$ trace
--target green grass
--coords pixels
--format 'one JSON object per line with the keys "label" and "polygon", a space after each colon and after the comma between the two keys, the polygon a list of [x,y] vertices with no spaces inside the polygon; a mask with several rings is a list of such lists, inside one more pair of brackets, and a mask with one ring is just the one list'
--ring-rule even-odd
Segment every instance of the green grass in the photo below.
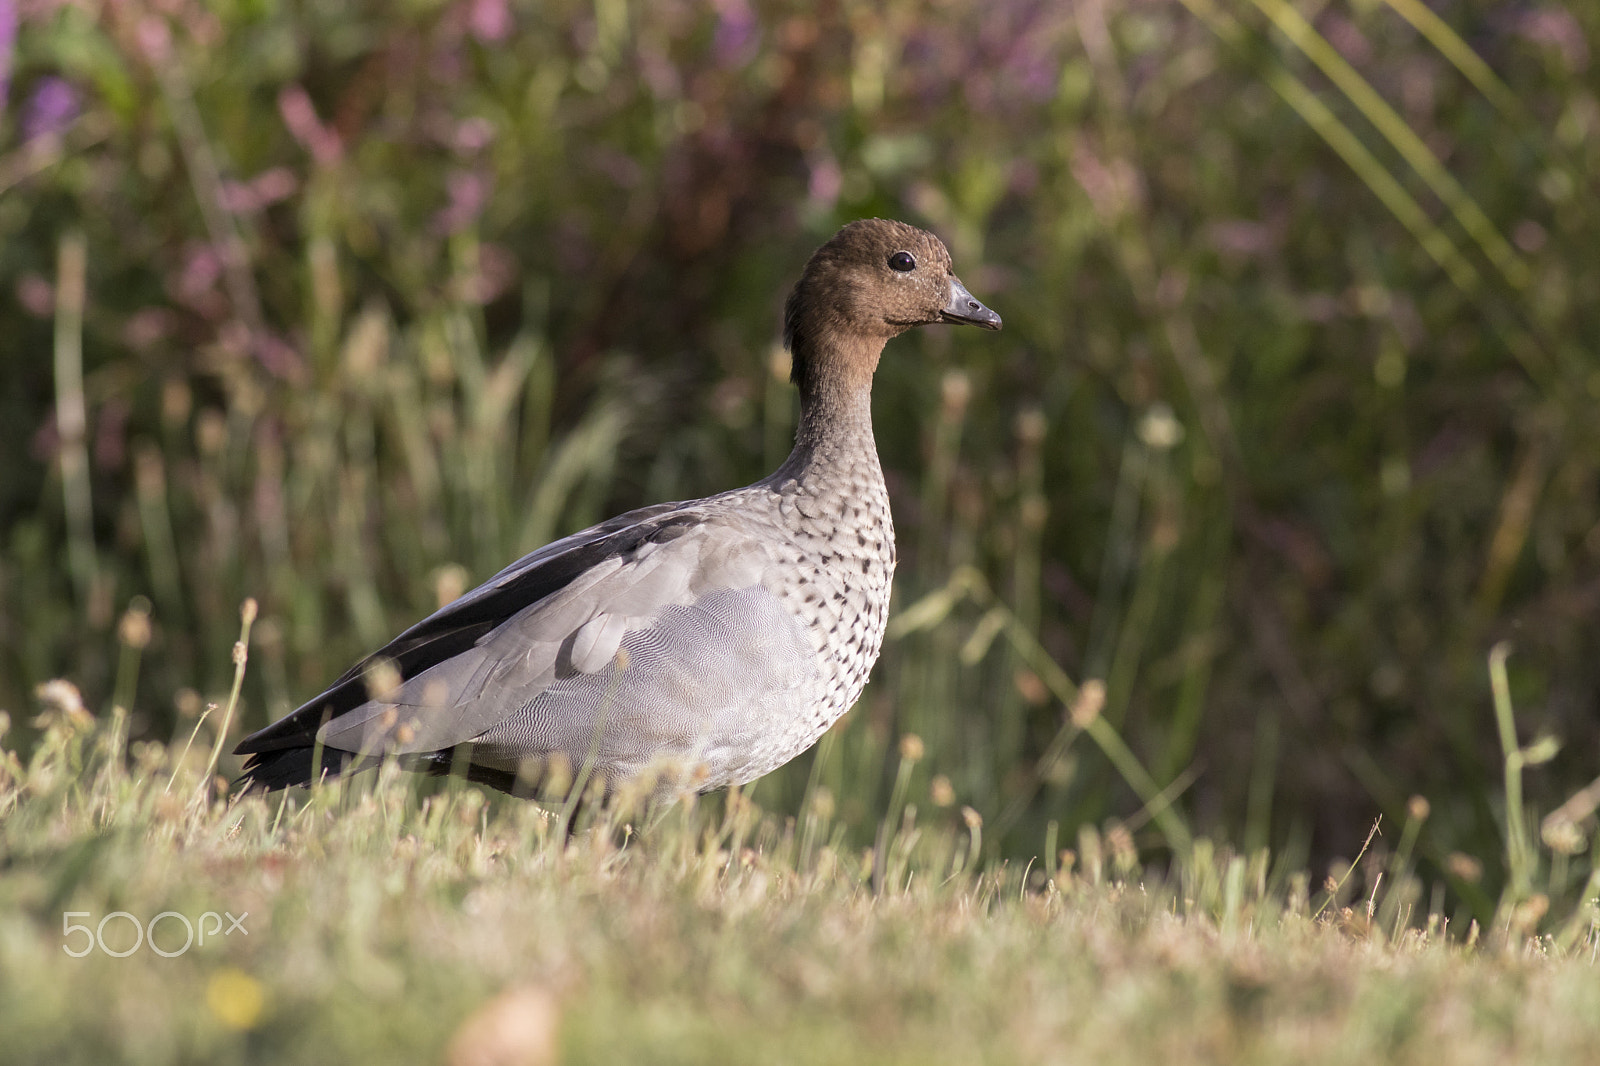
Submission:
{"label": "green grass", "polygon": [[[1491,926],[1462,928],[1424,901],[1405,858],[1353,867],[1343,884],[1315,887],[1262,852],[1239,856],[1202,839],[1169,868],[1142,867],[1127,831],[1083,832],[1070,848],[1026,862],[984,861],[976,811],[961,830],[921,824],[930,798],[910,794],[874,849],[854,846],[828,795],[814,792],[797,819],[774,816],[738,794],[651,812],[588,808],[570,839],[541,807],[450,783],[422,789],[397,770],[290,796],[209,799],[206,752],[140,744],[125,758],[121,715],[99,722],[57,704],[29,761],[7,751],[0,766],[0,1021],[7,1063],[350,1062],[540,1062],[548,1044],[561,1062],[806,1063],[1046,1062],[1295,1063],[1589,1063],[1600,1036],[1600,914],[1595,900],[1553,916],[1543,895],[1506,903]],[[245,927],[165,958],[147,945],[116,959],[65,928],[121,911],[147,923],[159,913],[231,912]],[[101,931],[103,947],[124,952],[134,941],[128,918],[115,917]],[[185,945],[180,921],[163,918],[155,944],[173,954]]]}

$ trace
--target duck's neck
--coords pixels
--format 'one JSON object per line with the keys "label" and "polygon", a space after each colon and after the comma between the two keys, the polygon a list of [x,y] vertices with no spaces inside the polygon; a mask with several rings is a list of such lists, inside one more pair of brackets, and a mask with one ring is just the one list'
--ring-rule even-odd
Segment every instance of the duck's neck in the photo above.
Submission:
{"label": "duck's neck", "polygon": [[824,472],[848,468],[866,468],[882,479],[872,426],[871,407],[871,382],[884,342],[873,338],[810,344],[793,354],[796,361],[804,360],[799,376],[801,411],[793,452],[772,477],[780,482],[792,479],[804,482]]}

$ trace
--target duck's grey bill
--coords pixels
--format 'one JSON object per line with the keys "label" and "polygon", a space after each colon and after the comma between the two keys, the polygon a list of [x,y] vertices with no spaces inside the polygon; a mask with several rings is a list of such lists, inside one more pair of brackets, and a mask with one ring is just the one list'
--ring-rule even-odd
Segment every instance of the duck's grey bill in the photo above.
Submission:
{"label": "duck's grey bill", "polygon": [[1002,320],[1000,316],[977,300],[958,279],[951,278],[951,298],[942,312],[942,319],[947,322],[962,324],[972,324],[985,329],[999,331],[1002,327]]}

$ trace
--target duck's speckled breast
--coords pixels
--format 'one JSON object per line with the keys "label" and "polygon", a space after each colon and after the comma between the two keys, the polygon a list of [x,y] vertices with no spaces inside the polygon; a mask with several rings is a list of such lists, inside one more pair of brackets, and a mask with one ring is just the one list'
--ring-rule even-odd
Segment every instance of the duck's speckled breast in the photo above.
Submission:
{"label": "duck's speckled breast", "polygon": [[768,544],[772,559],[763,584],[801,624],[818,656],[818,673],[788,720],[772,723],[772,734],[760,757],[731,774],[727,783],[742,783],[772,771],[812,745],[860,696],[880,651],[887,621],[896,552],[887,488],[874,450],[851,462],[819,463],[795,476],[781,470],[771,478],[734,494],[743,514],[764,513],[774,525]]}

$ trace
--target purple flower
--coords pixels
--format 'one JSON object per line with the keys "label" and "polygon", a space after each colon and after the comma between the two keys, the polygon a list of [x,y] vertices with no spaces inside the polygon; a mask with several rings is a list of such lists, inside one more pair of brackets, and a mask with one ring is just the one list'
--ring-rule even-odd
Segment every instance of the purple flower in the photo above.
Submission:
{"label": "purple flower", "polygon": [[41,80],[25,107],[22,125],[25,140],[61,132],[76,118],[79,110],[78,92],[62,78],[51,76]]}
{"label": "purple flower", "polygon": [[316,162],[322,165],[334,165],[342,156],[343,144],[337,132],[323,125],[306,90],[297,83],[280,89],[278,101],[280,114],[292,135],[309,151]]}
{"label": "purple flower", "polygon": [[1522,19],[1520,29],[1523,36],[1539,44],[1556,48],[1570,71],[1580,71],[1588,67],[1589,49],[1582,27],[1574,15],[1560,5],[1529,11]]}
{"label": "purple flower", "polygon": [[834,207],[843,185],[843,173],[837,161],[830,153],[812,164],[808,185],[808,194],[811,201],[815,204],[830,210]]}
{"label": "purple flower", "polygon": [[1019,45],[1012,52],[1008,66],[1010,80],[1029,102],[1040,102],[1051,99],[1055,94],[1059,79],[1058,65],[1035,48],[1027,45]]}
{"label": "purple flower", "polygon": [[748,63],[753,56],[757,41],[758,27],[756,16],[749,6],[741,0],[726,0],[718,5],[718,22],[713,45],[714,56],[718,65],[724,67],[737,67]]}
{"label": "purple flower", "polygon": [[472,0],[469,7],[468,22],[472,33],[481,43],[490,44],[504,40],[513,31],[512,18],[505,0]]}
{"label": "purple flower", "polygon": [[447,179],[448,205],[435,215],[432,227],[434,232],[446,235],[458,233],[465,229],[478,219],[487,205],[492,189],[492,183],[488,174],[459,170],[450,174]]}

